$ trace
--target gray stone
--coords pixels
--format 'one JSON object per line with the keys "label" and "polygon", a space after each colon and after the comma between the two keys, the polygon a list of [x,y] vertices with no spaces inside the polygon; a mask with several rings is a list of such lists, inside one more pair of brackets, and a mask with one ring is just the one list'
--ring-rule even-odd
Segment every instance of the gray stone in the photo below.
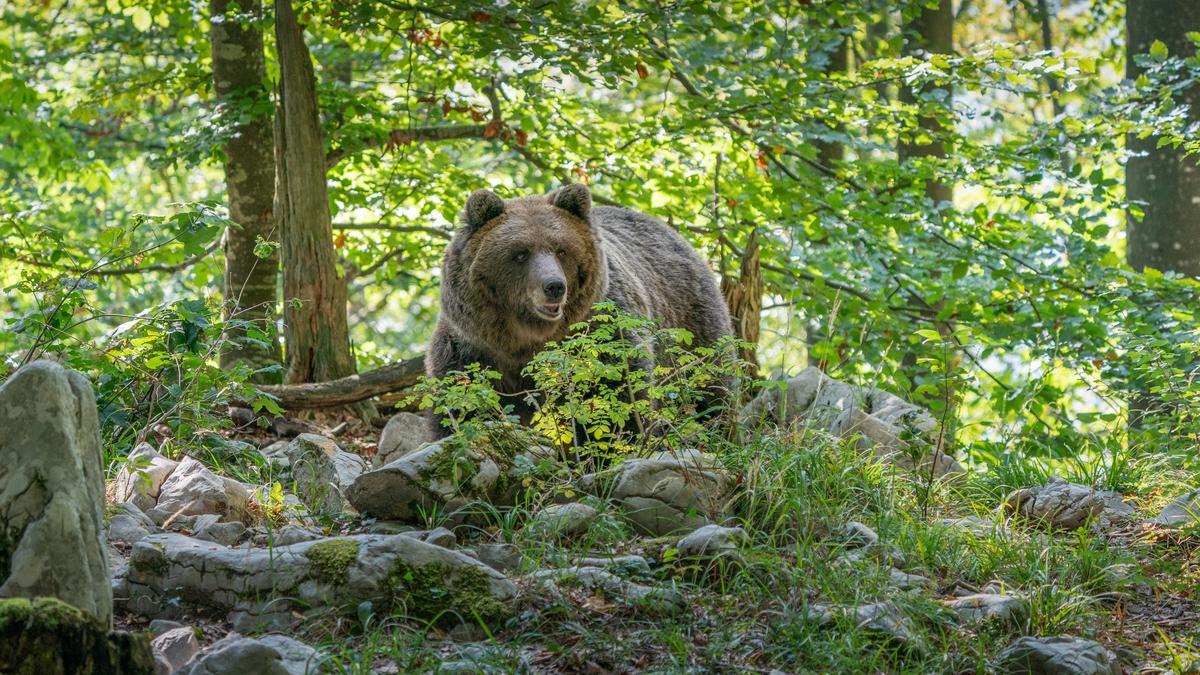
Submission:
{"label": "gray stone", "polygon": [[432,440],[429,430],[429,420],[424,416],[408,412],[400,412],[390,419],[381,433],[373,463],[375,467],[386,465],[415,451]]}
{"label": "gray stone", "polygon": [[346,511],[348,506],[343,494],[349,487],[366,469],[366,462],[358,455],[342,451],[334,440],[313,434],[299,434],[285,449],[290,462],[290,472],[295,485],[295,493],[308,508],[315,512],[331,514]]}
{"label": "gray stone", "polygon": [[641,531],[652,536],[657,536],[696,529],[726,516],[736,483],[734,476],[719,466],[713,457],[694,451],[687,451],[675,455],[660,453],[653,457],[626,460],[621,466],[611,496],[614,501],[621,506],[632,523]]}
{"label": "gray stone", "polygon": [[162,619],[155,619],[149,622],[149,630],[152,635],[156,637],[174,629],[184,627],[184,624],[174,621]]}
{"label": "gray stone", "polygon": [[320,531],[314,528],[298,525],[290,524],[282,527],[274,532],[272,542],[274,546],[289,546],[296,543],[315,540],[320,538],[324,535]]}
{"label": "gray stone", "polygon": [[896,589],[905,591],[912,590],[916,590],[929,587],[931,583],[929,579],[921,575],[911,574],[892,567],[889,571],[889,577],[888,584]]}
{"label": "gray stone", "polygon": [[1032,522],[1056,528],[1075,529],[1092,521],[1094,525],[1104,528],[1130,521],[1134,513],[1133,508],[1123,502],[1121,495],[1067,482],[1063,478],[1053,477],[1044,485],[1016,490],[1006,499],[1005,508],[1007,512],[1021,516]]}
{"label": "gray stone", "polygon": [[918,639],[910,626],[909,621],[896,605],[890,601],[864,604],[854,607],[840,607],[817,604],[810,605],[807,610],[808,619],[820,625],[830,624],[838,617],[853,621],[858,628],[881,634],[903,644],[915,647],[920,645]]}
{"label": "gray stone", "polygon": [[707,558],[736,557],[740,548],[749,542],[749,537],[742,527],[727,527],[711,524],[699,528],[681,539],[676,545],[680,558]]}
{"label": "gray stone", "polygon": [[1164,507],[1158,515],[1150,520],[1150,522],[1164,527],[1172,528],[1185,527],[1200,523],[1200,489],[1196,489],[1178,497]]}
{"label": "gray stone", "polygon": [[447,453],[455,452],[441,442],[429,444],[417,451],[377,469],[364,473],[356,479],[347,491],[348,500],[360,512],[384,519],[410,522],[419,519],[421,513],[440,507],[449,512],[457,511],[475,499],[490,497],[501,474],[500,466],[491,458],[473,451],[464,451],[462,459],[471,465],[472,470],[458,480],[440,470],[446,463]]}
{"label": "gray stone", "polygon": [[110,517],[107,530],[109,541],[131,544],[151,534],[151,529],[146,527],[142,521],[123,513]]}
{"label": "gray stone", "polygon": [[282,654],[275,648],[257,640],[240,636],[236,632],[230,634],[206,648],[194,657],[181,669],[177,671],[177,675],[236,675],[253,673],[257,675],[303,675],[304,671],[289,670],[284,664]]}
{"label": "gray stone", "polygon": [[190,661],[200,650],[200,645],[195,635],[195,631],[191,627],[183,626],[165,632],[152,639],[151,646],[156,655],[168,664],[171,672],[178,670]]}
{"label": "gray stone", "polygon": [[879,543],[879,537],[877,533],[868,526],[860,522],[854,521],[850,521],[845,524],[843,530],[842,537],[848,546],[855,547],[871,546]]}
{"label": "gray stone", "polygon": [[552,539],[577,537],[585,533],[598,515],[597,509],[586,504],[573,502],[548,506],[535,513],[525,527],[525,533],[536,537]]}
{"label": "gray stone", "polygon": [[487,543],[479,545],[476,549],[477,556],[480,561],[492,568],[505,573],[519,569],[523,556],[522,552],[517,546],[507,543]]}
{"label": "gray stone", "polygon": [[0,484],[0,518],[10,535],[0,557],[9,561],[0,572],[0,597],[55,597],[77,607],[108,626],[112,618],[112,590],[103,528],[104,498],[98,418],[93,391],[84,377],[50,361],[37,361],[19,369],[0,388]]}
{"label": "gray stone", "polygon": [[153,508],[157,503],[163,483],[178,466],[179,462],[168,459],[157,452],[150,444],[143,442],[131,451],[117,474],[114,487],[114,499],[119,502],[129,501],[144,511]]}
{"label": "gray stone", "polygon": [[1029,603],[1023,598],[1014,595],[990,593],[979,593],[956,598],[946,602],[947,607],[954,611],[961,622],[971,624],[975,623],[998,622],[1019,625],[1028,619],[1030,611]]}
{"label": "gray stone", "polygon": [[[751,426],[763,420],[786,426],[801,424],[847,438],[856,438],[860,446],[872,448],[877,457],[888,459],[900,467],[928,471],[933,460],[933,475],[938,478],[963,472],[962,468],[953,458],[934,448],[937,437],[937,422],[929,412],[881,389],[853,385],[831,378],[815,367],[809,367],[787,380],[784,387],[768,387],[742,409],[740,417],[743,425]],[[922,452],[916,454],[905,437],[921,438]],[[921,459],[915,466],[911,457],[921,454]]]}
{"label": "gray stone", "polygon": [[421,568],[432,565],[441,575],[450,602],[459,582],[483,582],[490,596],[504,604],[516,597],[516,587],[503,574],[458,552],[429,544],[409,536],[360,535],[325,539],[272,548],[234,549],[172,533],[147,536],[133,547],[130,562],[130,610],[150,617],[177,617],[181,603],[227,612],[240,612],[247,626],[263,612],[284,613],[292,607],[315,607],[365,601],[392,601],[398,591],[394,574],[400,567]]}
{"label": "gray stone", "polygon": [[419,531],[416,527],[412,525],[394,521],[380,520],[371,523],[367,528],[367,532],[371,534],[404,534]]}
{"label": "gray stone", "polygon": [[620,555],[622,556],[602,557],[589,556],[577,559],[573,564],[582,567],[596,567],[624,575],[634,574],[639,575],[649,574],[651,570],[649,562],[644,557],[637,555]]}
{"label": "gray stone", "polygon": [[628,581],[608,571],[595,567],[572,566],[564,568],[539,571],[532,574],[529,578],[554,594],[559,594],[558,584],[574,584],[592,591],[601,591],[610,598],[652,614],[671,614],[681,611],[686,605],[686,598],[678,590],[644,585]]}
{"label": "gray stone", "polygon": [[289,469],[291,464],[290,459],[287,454],[288,442],[283,440],[278,440],[258,450],[259,454],[269,463],[280,469]]}
{"label": "gray stone", "polygon": [[252,522],[248,508],[250,493],[242,484],[235,480],[217,475],[194,458],[186,457],[164,482],[159,497],[156,507],[146,513],[159,525],[172,518],[184,515],[215,514],[228,521]]}
{"label": "gray stone", "polygon": [[1009,674],[1052,675],[1120,675],[1122,670],[1115,655],[1101,644],[1094,641],[1068,636],[1051,637],[1022,637],[1007,647],[999,656],[996,672]]}
{"label": "gray stone", "polygon": [[246,531],[246,526],[239,521],[208,523],[195,530],[194,536],[198,539],[215,542],[227,546],[233,546]]}
{"label": "gray stone", "polygon": [[1007,538],[1013,533],[1005,525],[982,519],[976,516],[966,516],[958,518],[945,518],[935,521],[936,523],[949,528],[956,529],[969,533],[979,538],[987,538],[995,535]]}
{"label": "gray stone", "polygon": [[452,531],[444,527],[439,527],[432,530],[421,531],[417,530],[401,533],[404,536],[414,537],[431,544],[446,548],[453,548],[457,542],[457,537]]}

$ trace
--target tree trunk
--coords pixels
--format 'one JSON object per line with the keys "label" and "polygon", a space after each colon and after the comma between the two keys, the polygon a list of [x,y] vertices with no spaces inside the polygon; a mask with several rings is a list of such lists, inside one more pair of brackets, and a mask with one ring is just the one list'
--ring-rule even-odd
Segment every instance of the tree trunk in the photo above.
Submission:
{"label": "tree trunk", "polygon": [[285,307],[286,383],[316,382],[347,376],[356,371],[347,326],[347,288],[339,268],[333,241],[325,171],[325,156],[312,60],[290,0],[281,0],[276,5],[275,27],[280,76],[275,125],[276,151],[276,213],[281,235]]}
{"label": "tree trunk", "polygon": [[[221,104],[248,111],[224,147],[224,169],[230,219],[239,226],[228,228],[225,239],[224,301],[227,326],[220,354],[220,367],[229,368],[242,362],[256,369],[278,364],[282,357],[276,329],[278,252],[271,247],[269,256],[260,257],[255,254],[257,240],[278,241],[273,205],[275,190],[275,163],[269,93],[264,84],[266,77],[262,31],[255,22],[262,18],[261,0],[210,0],[212,65],[216,97]],[[279,382],[279,373],[257,375],[256,382]],[[267,337],[247,340],[247,331],[252,327]]]}
{"label": "tree trunk", "polygon": [[[1127,137],[1126,191],[1128,200],[1139,205],[1144,214],[1141,220],[1127,213],[1126,224],[1127,263],[1135,270],[1152,269],[1177,272],[1192,278],[1200,277],[1200,168],[1195,157],[1185,158],[1183,149],[1168,145],[1157,147],[1159,136],[1140,138],[1132,134]],[[1162,41],[1171,57],[1194,57],[1198,50],[1187,37],[1187,32],[1200,31],[1200,3],[1195,0],[1129,0],[1126,9],[1126,76],[1134,81],[1143,71],[1135,62],[1134,56],[1148,53],[1154,41]],[[1128,425],[1133,429],[1143,429],[1163,404],[1149,393],[1131,398]],[[1176,94],[1176,102],[1187,106],[1188,122],[1200,125],[1200,86],[1194,85]]]}
{"label": "tree trunk", "polygon": [[[913,53],[953,54],[953,27],[954,17],[951,0],[940,0],[936,8],[923,7],[905,28],[906,38],[906,52]],[[945,157],[944,145],[935,135],[941,128],[936,118],[926,116],[919,120],[919,126],[932,132],[933,140],[927,144],[915,144],[901,143],[898,148],[898,156],[901,163],[910,158],[927,157]],[[925,193],[937,204],[953,201],[953,189],[952,185],[930,180],[925,186]],[[901,98],[904,102],[911,103],[918,101],[917,92],[901,87]],[[947,102],[952,95],[952,91],[947,91]]]}
{"label": "tree trunk", "polygon": [[[1200,169],[1195,158],[1185,158],[1183,148],[1157,147],[1158,136],[1139,138],[1131,134],[1126,142],[1131,154],[1126,166],[1127,199],[1140,203],[1145,215],[1140,221],[1127,215],[1127,262],[1136,271],[1148,267],[1163,271],[1174,271],[1190,277],[1200,277]],[[1171,56],[1193,57],[1198,50],[1185,35],[1190,31],[1200,31],[1200,3],[1195,0],[1129,0],[1126,13],[1127,45],[1126,73],[1128,78],[1135,79],[1142,73],[1134,61],[1134,55],[1147,53],[1155,39],[1164,42]],[[1200,124],[1200,86],[1193,85],[1178,95],[1176,102],[1188,106],[1188,119],[1193,124]]]}

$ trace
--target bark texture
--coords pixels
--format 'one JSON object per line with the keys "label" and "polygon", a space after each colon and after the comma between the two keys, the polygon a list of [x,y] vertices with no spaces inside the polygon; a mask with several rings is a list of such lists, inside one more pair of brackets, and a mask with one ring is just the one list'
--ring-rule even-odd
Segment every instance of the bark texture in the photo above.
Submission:
{"label": "bark texture", "polygon": [[[906,49],[909,53],[928,53],[949,54],[953,52],[953,29],[954,17],[952,0],[940,0],[936,8],[923,7],[914,19],[906,25],[907,42]],[[903,162],[910,158],[931,157],[945,157],[945,149],[943,143],[935,137],[931,143],[915,144],[901,143],[898,148],[899,161]],[[929,180],[925,187],[926,194],[936,203],[953,201],[953,189],[951,185]],[[942,128],[935,117],[922,117],[919,122],[920,127],[935,133]],[[905,102],[916,102],[918,93],[902,86],[901,97]],[[947,102],[952,95],[952,91],[947,91]]]}
{"label": "bark texture", "polygon": [[349,375],[356,371],[347,328],[347,287],[337,270],[337,257],[333,242],[325,172],[325,156],[312,60],[290,0],[282,0],[276,4],[275,26],[280,78],[275,124],[276,154],[276,216],[281,237],[285,303],[286,383],[321,382]]}
{"label": "bark texture", "polygon": [[[1157,148],[1158,136],[1141,139],[1131,135],[1127,142],[1131,155],[1126,167],[1126,185],[1128,200],[1140,203],[1145,215],[1140,221],[1131,215],[1127,217],[1127,261],[1136,271],[1149,267],[1162,271],[1173,271],[1192,277],[1200,276],[1200,171],[1196,157],[1185,158],[1183,149],[1169,146]],[[1197,50],[1185,34],[1191,31],[1200,31],[1200,3],[1195,0],[1128,0],[1126,16],[1127,42],[1127,77],[1136,79],[1142,71],[1134,61],[1135,55],[1147,53],[1155,40],[1163,41],[1172,57],[1193,57]],[[1193,85],[1179,94],[1176,101],[1188,107],[1188,118],[1194,124],[1200,123],[1200,86]]]}
{"label": "bark texture", "polygon": [[[210,0],[210,10],[213,74],[216,97],[222,104],[244,112],[234,134],[224,146],[226,191],[231,220],[239,226],[230,228],[225,239],[225,267],[224,290],[226,320],[233,322],[227,329],[220,357],[221,368],[229,368],[241,362],[259,368],[279,363],[281,356],[276,328],[279,257],[277,251],[262,259],[255,255],[256,240],[278,241],[274,212],[275,173],[270,96],[265,84],[266,77],[262,32],[256,22],[262,18],[261,0]],[[247,329],[252,324],[270,337],[265,340],[245,340]],[[262,381],[279,381],[277,375],[263,375]]]}

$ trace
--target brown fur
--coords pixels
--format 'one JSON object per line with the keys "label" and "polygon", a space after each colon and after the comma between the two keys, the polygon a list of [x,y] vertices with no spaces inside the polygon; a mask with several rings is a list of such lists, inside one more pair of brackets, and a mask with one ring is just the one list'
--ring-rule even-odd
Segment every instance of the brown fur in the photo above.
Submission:
{"label": "brown fur", "polygon": [[[663,328],[684,328],[694,335],[694,345],[707,346],[732,333],[729,312],[706,263],[678,233],[654,218],[626,209],[611,207],[592,208],[590,194],[585,186],[571,185],[547,195],[505,201],[484,189],[471,195],[464,210],[465,224],[448,247],[442,270],[442,310],[426,358],[426,374],[438,378],[476,362],[502,373],[497,390],[511,394],[532,389],[532,384],[520,371],[547,341],[564,339],[569,325],[588,319],[592,305],[605,299],[626,311],[656,320]],[[566,283],[560,318],[553,320],[539,316],[534,306],[548,307],[543,289],[558,279]],[[517,401],[517,409],[527,422],[530,411]],[[438,437],[448,432],[435,424]]]}

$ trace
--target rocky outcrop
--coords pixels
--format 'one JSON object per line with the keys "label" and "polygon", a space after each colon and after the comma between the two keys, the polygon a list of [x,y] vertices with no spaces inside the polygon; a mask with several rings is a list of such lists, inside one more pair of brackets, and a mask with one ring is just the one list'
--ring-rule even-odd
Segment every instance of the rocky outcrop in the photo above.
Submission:
{"label": "rocky outcrop", "polygon": [[115,483],[115,501],[120,502],[129,501],[143,511],[153,508],[157,503],[164,482],[179,465],[179,462],[168,459],[157,452],[150,444],[143,442],[132,450],[118,472]]}
{"label": "rocky outcrop", "polygon": [[861,446],[872,448],[877,456],[889,459],[902,468],[920,468],[923,472],[932,469],[935,477],[962,472],[962,468],[953,458],[934,448],[937,442],[938,424],[929,412],[881,389],[852,385],[829,377],[815,367],[809,367],[786,381],[784,387],[767,387],[741,411],[740,418],[743,425],[753,425],[765,421],[784,426],[800,423],[841,437],[856,438]]}
{"label": "rocky outcrop", "polygon": [[294,639],[279,635],[269,635],[254,639],[231,633],[203,650],[178,671],[178,675],[229,675],[242,673],[260,675],[310,675],[323,672],[322,665],[326,658],[317,650]]}
{"label": "rocky outcrop", "polygon": [[112,614],[111,583],[103,534],[104,488],[101,463],[100,435],[93,391],[84,377],[49,361],[37,361],[16,371],[0,388],[0,522],[0,597],[54,597],[78,608],[108,627]]}
{"label": "rocky outcrop", "polygon": [[508,612],[507,603],[516,596],[516,587],[501,573],[468,556],[403,535],[361,535],[308,541],[272,549],[235,549],[170,533],[147,536],[135,545],[130,559],[128,607],[143,615],[169,617],[175,613],[181,602],[249,617],[278,615],[293,603],[301,607],[337,606],[369,600],[379,605],[402,604],[409,613],[421,616],[496,619]]}
{"label": "rocky outcrop", "polygon": [[159,525],[174,517],[194,515],[215,514],[225,521],[252,522],[249,510],[250,493],[245,486],[233,479],[215,474],[196,459],[186,456],[163,483],[156,505],[145,513]]}
{"label": "rocky outcrop", "polygon": [[584,534],[598,515],[597,509],[586,504],[573,502],[548,506],[535,513],[527,524],[524,531],[527,536],[549,539],[570,538]]}

